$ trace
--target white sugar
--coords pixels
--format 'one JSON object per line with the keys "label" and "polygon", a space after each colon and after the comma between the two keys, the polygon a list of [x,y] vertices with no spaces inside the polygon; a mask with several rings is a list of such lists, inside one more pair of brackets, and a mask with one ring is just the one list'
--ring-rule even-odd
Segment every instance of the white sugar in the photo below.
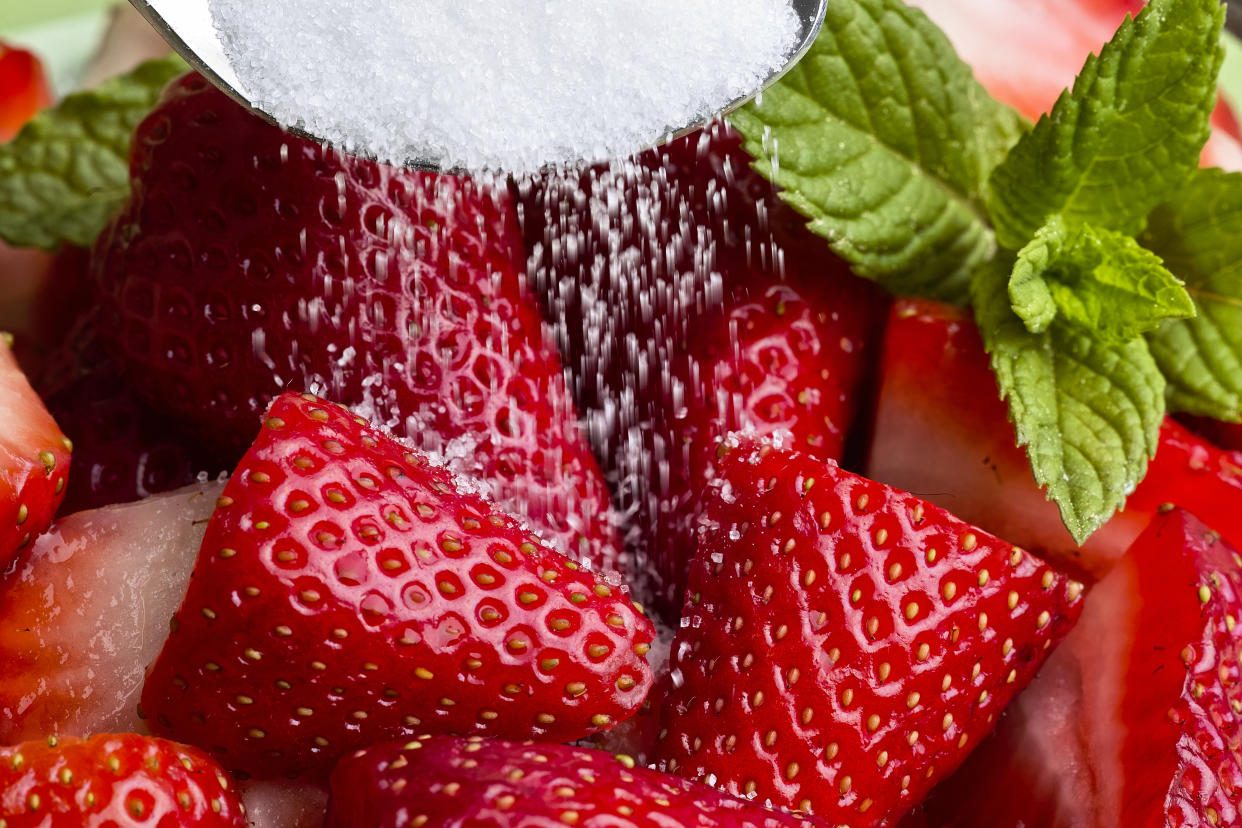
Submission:
{"label": "white sugar", "polygon": [[209,0],[217,30],[245,90],[256,103],[286,125],[299,126],[338,145],[388,160],[439,159],[444,166],[526,172],[548,165],[626,155],[661,138],[668,131],[700,121],[732,101],[754,92],[794,49],[800,24],[788,0],[365,0]]}

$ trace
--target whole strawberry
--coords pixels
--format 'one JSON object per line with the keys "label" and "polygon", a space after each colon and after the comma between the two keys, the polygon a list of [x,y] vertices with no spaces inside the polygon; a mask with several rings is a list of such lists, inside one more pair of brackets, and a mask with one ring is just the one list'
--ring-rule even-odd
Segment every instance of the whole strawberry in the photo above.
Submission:
{"label": "whole strawberry", "polygon": [[212,750],[228,767],[255,775],[326,774],[338,756],[375,742],[427,731],[566,741],[608,728],[637,710],[652,680],[645,658],[654,630],[620,588],[582,570],[474,493],[467,484],[332,403],[288,393],[274,403],[257,440],[226,487],[210,523],[172,633],[147,677],[141,704],[157,730]]}
{"label": "whole strawberry", "polygon": [[1027,554],[908,494],[842,471],[836,466],[766,442],[742,439],[722,444],[719,478],[708,491],[698,555],[691,573],[681,631],[673,642],[673,685],[657,755],[667,769],[691,778],[708,779],[726,791],[814,814],[834,824],[890,825],[960,764],[986,733],[1014,694],[1034,675],[1050,647],[1067,632],[1081,608],[1080,587]]}
{"label": "whole strawberry", "polygon": [[354,159],[289,135],[243,110],[196,74],[173,83],[161,103],[136,131],[131,160],[132,197],[97,243],[95,258],[105,344],[150,404],[238,456],[253,439],[260,416],[273,398],[288,388],[315,390],[342,404],[361,407],[368,417],[488,483],[499,503],[527,518],[566,552],[606,569],[618,566],[607,488],[580,432],[559,359],[522,284],[522,246],[508,193],[462,177],[406,172]]}
{"label": "whole strawberry", "polygon": [[470,825],[487,825],[496,828],[549,825],[625,828],[795,828],[816,824],[799,816],[782,813],[717,791],[705,785],[636,766],[631,758],[575,747],[440,737],[421,737],[415,741],[377,746],[343,759],[333,774],[327,828],[457,828]]}
{"label": "whole strawberry", "polygon": [[86,741],[66,737],[0,748],[0,824],[8,828],[129,828],[139,826],[158,826],[162,828],[244,828],[247,824],[242,803],[218,764],[198,750],[163,740],[130,734],[100,734]]}

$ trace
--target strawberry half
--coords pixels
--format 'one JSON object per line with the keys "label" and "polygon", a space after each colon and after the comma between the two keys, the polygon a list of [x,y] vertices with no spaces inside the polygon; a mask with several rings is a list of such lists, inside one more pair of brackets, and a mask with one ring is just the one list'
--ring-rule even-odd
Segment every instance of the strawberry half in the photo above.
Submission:
{"label": "strawberry half", "polygon": [[704,785],[636,766],[631,758],[570,746],[422,736],[414,741],[373,747],[343,759],[332,776],[332,796],[326,828],[399,828],[404,825],[431,828],[482,824],[499,828],[540,825],[626,826],[630,828],[667,828],[672,825],[699,828],[793,828],[815,824],[798,816],[785,814],[721,793]]}
{"label": "strawberry half", "polygon": [[196,749],[161,740],[130,734],[103,734],[86,741],[64,737],[0,748],[0,823],[9,828],[127,828],[144,825],[172,828],[246,828],[245,809],[217,763]]}
{"label": "strawberry half", "polygon": [[917,498],[773,444],[744,439],[723,444],[719,479],[708,489],[698,557],[692,570],[682,628],[673,643],[674,686],[657,755],[668,770],[835,823],[885,826],[919,802],[937,781],[952,772],[989,730],[1012,696],[1031,679],[1051,647],[1067,632],[1081,608],[1081,587],[1033,557]]}
{"label": "strawberry half", "polygon": [[1242,687],[1239,683],[1242,632],[1234,628],[1242,613],[1242,557],[1201,522],[1181,509],[1159,514],[1110,575],[1093,588],[1079,624],[1052,656],[1037,679],[1015,701],[994,734],[928,802],[927,815],[930,825],[989,828],[1000,825],[1149,826],[1238,825],[1242,817]]}
{"label": "strawberry half", "polygon": [[17,554],[47,527],[64,497],[72,447],[33,390],[16,361],[8,342],[0,341],[0,421],[6,425],[0,437],[0,575],[8,568]]}
{"label": "strawberry half", "polygon": [[645,659],[654,631],[622,589],[584,571],[468,489],[466,484],[332,403],[288,393],[273,403],[261,432],[220,498],[172,632],[143,689],[142,706],[159,731],[210,749],[231,768],[262,776],[299,773],[326,774],[335,758],[373,742],[428,731],[569,741],[609,727],[636,711],[652,681]]}
{"label": "strawberry half", "polygon": [[131,159],[132,197],[96,245],[94,270],[100,289],[100,333],[124,375],[154,409],[237,457],[248,447],[271,400],[289,388],[316,390],[449,460],[456,470],[486,482],[503,507],[524,517],[566,553],[606,569],[620,565],[607,488],[582,434],[555,349],[523,284],[522,245],[508,193],[463,177],[407,172],[353,159],[283,132],[241,108],[198,75],[176,81],[136,132]]}
{"label": "strawberry half", "polygon": [[15,136],[22,126],[42,108],[51,103],[51,96],[42,66],[37,57],[29,51],[0,43],[0,143],[8,141]]}

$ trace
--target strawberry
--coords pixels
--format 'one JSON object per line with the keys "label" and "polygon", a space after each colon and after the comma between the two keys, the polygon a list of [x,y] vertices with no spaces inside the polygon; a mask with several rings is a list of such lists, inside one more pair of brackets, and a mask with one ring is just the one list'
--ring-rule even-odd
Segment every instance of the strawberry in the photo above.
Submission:
{"label": "strawberry", "polygon": [[9,828],[127,828],[144,824],[164,828],[243,828],[247,825],[244,807],[217,763],[196,749],[133,734],[101,734],[87,741],[70,738],[53,738],[0,749],[0,823]]}
{"label": "strawberry", "polygon": [[[853,275],[753,169],[736,132],[718,122],[701,131],[622,163],[567,179],[552,177],[527,190],[524,206],[536,282],[563,328],[562,336],[583,406],[593,412],[603,460],[620,482],[617,502],[631,520],[629,539],[651,579],[656,606],[671,621],[677,619],[692,552],[699,482],[711,476],[714,443],[731,430],[746,427],[768,435],[786,429],[804,450],[822,459],[841,459],[865,372],[869,333],[881,323],[885,307],[882,291]],[[632,216],[651,214],[654,221],[634,221]]]}
{"label": "strawberry", "polygon": [[214,482],[134,504],[75,514],[60,520],[22,552],[0,588],[0,718],[0,744],[11,744],[47,736],[137,731],[144,728],[135,711],[145,669],[156,656],[168,631],[168,622],[182,599],[206,523],[223,486]]}
{"label": "strawberry", "polygon": [[1179,415],[1178,419],[1195,433],[1201,435],[1215,445],[1231,451],[1242,451],[1242,422],[1238,423],[1225,422],[1206,417],[1200,417],[1185,415]]}
{"label": "strawberry", "polygon": [[704,785],[637,766],[630,757],[569,746],[438,737],[423,737],[405,744],[395,743],[370,748],[343,759],[334,772],[327,828],[395,828],[412,825],[440,828],[464,825],[486,825],[502,828],[536,825],[616,826],[620,828],[664,828],[669,825],[702,828],[793,828],[816,823],[799,816],[780,813],[714,790]]}
{"label": "strawberry", "polygon": [[866,471],[870,477],[919,494],[962,517],[1093,579],[1102,576],[1136,539],[1161,505],[1172,502],[1190,509],[1225,531],[1234,543],[1242,544],[1242,534],[1235,531],[1233,516],[1242,505],[1242,455],[1217,450],[1170,420],[1162,428],[1159,447],[1146,475],[1121,511],[1079,548],[1062,525],[1056,508],[1036,485],[1025,451],[1017,447],[1005,404],[1001,402],[978,332],[966,311],[926,301],[901,299],[895,306],[886,332],[879,392]]}
{"label": "strawberry", "polygon": [[626,598],[626,591],[578,568],[470,490],[469,485],[336,406],[306,395],[285,394],[272,405],[261,433],[218,501],[173,630],[145,683],[141,704],[158,731],[209,748],[232,768],[256,775],[326,774],[336,757],[368,744],[427,730],[568,741],[604,729],[634,713],[652,681],[644,656],[653,637],[652,627]]}
{"label": "strawberry", "polygon": [[132,196],[95,247],[94,271],[99,285],[103,342],[149,405],[236,457],[245,451],[270,400],[288,388],[314,389],[363,411],[424,450],[445,454],[459,471],[486,481],[502,505],[525,516],[566,552],[604,569],[619,566],[605,483],[580,431],[559,360],[522,285],[521,244],[508,195],[466,178],[401,171],[354,159],[289,135],[248,113],[196,74],[172,83],[162,102],[137,129],[131,160]]}
{"label": "strawberry", "polygon": [[691,573],[682,627],[673,643],[674,692],[664,709],[663,738],[656,752],[665,768],[691,778],[706,779],[727,790],[852,826],[888,825],[922,799],[935,782],[951,773],[988,731],[1013,695],[1032,678],[1050,647],[1066,634],[1081,608],[1081,587],[1037,559],[922,500],[772,443],[732,438],[721,446],[720,477],[707,491],[698,555]]}
{"label": "strawberry", "polygon": [[192,484],[201,471],[213,475],[232,467],[238,459],[203,447],[184,433],[180,426],[139,398],[121,372],[119,365],[101,349],[93,312],[84,316],[50,357],[39,390],[51,413],[73,442],[75,450],[63,512],[68,513],[137,500]]}
{"label": "strawberry", "polygon": [[51,95],[41,63],[35,55],[28,51],[0,42],[0,143],[10,140],[36,112],[51,103]]}
{"label": "strawberry", "polygon": [[1081,620],[1030,687],[1017,698],[996,731],[928,803],[929,824],[961,827],[1006,825],[1145,826],[1238,825],[1242,819],[1242,732],[1237,711],[1242,707],[1242,687],[1238,682],[1242,640],[1234,622],[1242,615],[1242,557],[1188,512],[1175,508],[1156,517],[1117,567],[1092,590]]}
{"label": "strawberry", "polygon": [[17,554],[47,527],[64,497],[72,445],[63,435],[18,366],[8,342],[0,342],[0,410],[5,427],[0,437],[0,518],[0,575],[8,568]]}
{"label": "strawberry", "polygon": [[[921,7],[945,32],[988,92],[1033,120],[1049,110],[1063,89],[1071,85],[1088,52],[1097,52],[1110,39],[1127,14],[1135,15],[1143,8],[1144,0],[912,0],[912,4]],[[1242,169],[1242,146],[1237,122],[1227,102],[1222,97],[1213,118],[1214,131],[1201,159],[1206,166],[1223,166],[1229,169]]]}

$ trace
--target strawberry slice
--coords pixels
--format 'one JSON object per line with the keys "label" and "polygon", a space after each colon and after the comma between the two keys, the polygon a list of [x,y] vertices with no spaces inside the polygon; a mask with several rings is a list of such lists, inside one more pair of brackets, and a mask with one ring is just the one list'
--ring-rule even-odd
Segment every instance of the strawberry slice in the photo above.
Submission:
{"label": "strawberry slice", "polygon": [[130,734],[101,734],[87,741],[70,738],[53,738],[0,749],[0,823],[9,828],[118,828],[147,825],[165,828],[246,828],[245,808],[217,763],[196,749],[157,739]]}
{"label": "strawberry slice", "polygon": [[704,785],[637,766],[630,757],[569,746],[424,736],[414,741],[373,747],[342,760],[332,776],[332,795],[327,828],[371,828],[413,825],[440,828],[465,825],[486,825],[498,828],[538,825],[630,826],[640,828],[691,826],[698,828],[796,828],[814,823],[798,816],[781,813],[713,790]]}
{"label": "strawberry slice", "polygon": [[1242,818],[1242,738],[1237,710],[1242,707],[1242,685],[1238,684],[1242,639],[1234,624],[1242,615],[1242,561],[1235,550],[1189,513],[1177,508],[1157,516],[1118,566],[1093,589],[1078,625],[1027,690],[1012,704],[997,731],[927,803],[929,824],[949,826],[1046,825],[1102,826],[1129,825],[1237,825]]}
{"label": "strawberry slice", "polygon": [[130,505],[76,514],[60,520],[21,554],[0,588],[0,727],[0,745],[53,736],[145,730],[136,708],[145,669],[158,654],[171,618],[182,599],[202,536],[223,484],[211,483]]}
{"label": "strawberry slice", "polygon": [[271,400],[288,388],[317,390],[452,462],[455,470],[487,482],[499,504],[527,519],[566,553],[605,569],[621,565],[606,484],[582,434],[555,349],[524,286],[521,240],[507,192],[463,177],[407,172],[353,159],[283,132],[241,108],[199,76],[191,74],[172,84],[161,103],[137,129],[131,160],[132,196],[95,249],[103,341],[125,376],[151,407],[236,458],[246,451]]}
{"label": "strawberry slice", "polygon": [[710,781],[726,790],[818,816],[834,824],[887,825],[920,801],[936,782],[953,771],[989,730],[1012,696],[1032,678],[1050,648],[1068,631],[1081,608],[1081,587],[1033,557],[917,498],[773,444],[744,439],[723,443],[719,479],[707,492],[699,555],[692,570],[682,627],[673,643],[673,689],[657,754],[669,771]]}
{"label": "strawberry slice", "polygon": [[1094,579],[1102,576],[1138,536],[1162,504],[1173,503],[1189,508],[1224,531],[1233,544],[1242,545],[1242,530],[1236,529],[1236,514],[1242,506],[1242,455],[1218,450],[1169,420],[1162,429],[1159,447],[1144,479],[1121,511],[1079,548],[1064,528],[1056,508],[1036,485],[1025,451],[1018,449],[1005,405],[1000,399],[978,332],[967,311],[927,301],[899,300],[894,307],[886,333],[878,399],[866,472],[870,477],[918,494],[969,521]]}
{"label": "strawberry slice", "polygon": [[471,491],[472,487],[335,405],[308,396],[285,394],[272,405],[263,428],[219,500],[173,630],[145,683],[141,704],[159,731],[210,749],[232,768],[260,776],[327,773],[336,757],[368,744],[427,730],[568,741],[609,727],[636,711],[653,679],[645,658],[654,630],[620,588],[582,570]]}
{"label": "strawberry slice", "polygon": [[0,574],[8,568],[17,554],[47,527],[64,497],[72,447],[35,393],[15,360],[9,342],[0,340],[0,421],[6,424],[0,438]]}
{"label": "strawberry slice", "polygon": [[41,63],[32,52],[0,42],[0,142],[5,142],[13,138],[24,124],[40,110],[51,103],[51,95]]}
{"label": "strawberry slice", "polygon": [[[991,94],[1033,120],[1050,110],[1058,95],[1072,84],[1088,53],[1098,53],[1127,15],[1137,14],[1144,6],[1143,0],[911,0],[912,4],[920,7],[944,30],[963,59],[972,66],[976,76]],[[1228,169],[1242,169],[1242,145],[1237,122],[1227,102],[1222,97],[1213,118],[1214,131],[1201,159],[1205,166],[1222,166]]]}

